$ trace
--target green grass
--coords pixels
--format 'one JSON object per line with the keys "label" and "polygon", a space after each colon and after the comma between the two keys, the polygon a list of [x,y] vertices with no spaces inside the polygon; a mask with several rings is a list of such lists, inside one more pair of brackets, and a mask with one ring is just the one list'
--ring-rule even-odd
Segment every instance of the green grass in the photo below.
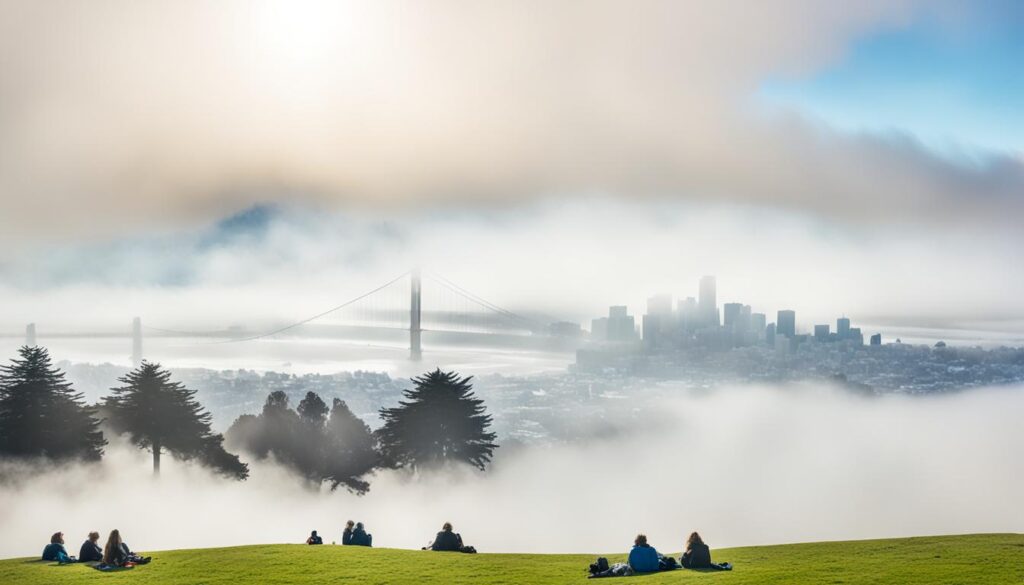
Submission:
{"label": "green grass", "polygon": [[[488,583],[513,585],[586,583],[586,569],[597,554],[548,555],[528,554],[466,554],[333,546],[261,545],[211,549],[183,550],[152,553],[154,562],[125,572],[105,574],[83,565],[59,565],[28,559],[0,560],[0,584],[51,585],[94,583],[117,583],[183,585],[301,584],[346,583],[365,585]],[[758,584],[897,584],[948,585],[1024,583],[1024,534],[988,534],[976,535],[799,544],[713,550],[714,561],[731,561],[736,568],[730,572],[702,572],[683,570],[633,577],[625,582],[649,585],[669,583]],[[612,563],[624,559],[621,555],[607,555]],[[618,583],[622,579],[595,583]]]}

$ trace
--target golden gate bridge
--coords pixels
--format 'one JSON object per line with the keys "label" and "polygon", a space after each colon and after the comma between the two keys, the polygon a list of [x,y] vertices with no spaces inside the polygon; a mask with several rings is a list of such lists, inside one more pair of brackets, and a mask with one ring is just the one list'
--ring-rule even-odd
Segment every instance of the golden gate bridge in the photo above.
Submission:
{"label": "golden gate bridge", "polygon": [[[261,332],[250,332],[237,328],[197,331],[189,331],[143,324],[141,316],[133,319],[131,333],[133,362],[140,363],[143,355],[143,339],[145,335],[205,338],[209,343],[236,344],[300,334],[305,326],[318,325],[330,328],[351,330],[368,329],[399,330],[407,332],[409,357],[414,360],[420,359],[423,352],[423,333],[428,332],[525,337],[551,337],[551,324],[561,322],[557,318],[541,313],[528,316],[507,309],[471,292],[438,274],[412,269],[372,289],[350,298],[339,304],[293,321]],[[36,323],[26,326],[26,344],[36,344]]]}

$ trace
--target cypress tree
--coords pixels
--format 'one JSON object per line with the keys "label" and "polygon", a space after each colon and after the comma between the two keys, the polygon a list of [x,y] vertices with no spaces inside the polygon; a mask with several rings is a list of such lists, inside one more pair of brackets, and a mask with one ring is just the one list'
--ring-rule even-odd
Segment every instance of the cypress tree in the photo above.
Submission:
{"label": "cypress tree", "polygon": [[498,446],[493,442],[497,436],[487,430],[493,420],[486,412],[483,402],[472,393],[471,377],[460,377],[454,372],[443,372],[439,369],[414,379],[415,388],[402,392],[407,401],[401,401],[398,407],[380,409],[381,416],[385,423],[378,433],[383,458],[388,466],[409,468],[438,467],[453,462],[466,463],[483,470],[490,461],[493,451]]}
{"label": "cypress tree", "polygon": [[109,413],[111,426],[116,432],[129,434],[130,441],[138,447],[152,451],[154,473],[159,474],[161,454],[166,451],[183,460],[195,460],[227,476],[240,480],[248,477],[248,467],[235,456],[223,450],[223,436],[213,433],[210,426],[211,416],[194,398],[196,391],[185,388],[181,383],[171,381],[169,371],[162,369],[159,364],[144,362],[119,380],[124,386],[111,388],[113,394],[105,399],[104,405]]}
{"label": "cypress tree", "polygon": [[57,460],[75,458],[87,461],[98,461],[102,456],[105,441],[93,408],[86,407],[81,393],[75,392],[62,371],[53,367],[47,350],[41,347],[22,346],[19,350],[20,358],[13,359],[10,365],[0,368],[0,454],[18,457],[45,457]]}
{"label": "cypress tree", "polygon": [[330,415],[325,428],[325,452],[323,472],[325,478],[331,482],[332,489],[336,489],[339,485],[345,485],[349,490],[361,494],[368,491],[369,483],[362,478],[379,464],[376,439],[367,424],[356,416],[341,399],[334,399]]}
{"label": "cypress tree", "polygon": [[241,415],[226,432],[228,443],[263,459],[272,454],[277,462],[293,470],[315,486],[329,480],[332,490],[342,485],[359,494],[369,491],[369,483],[362,478],[376,467],[379,459],[376,449],[376,439],[368,426],[351,412],[343,401],[335,399],[329,412],[323,400],[315,392],[308,392],[296,410],[290,409],[288,397],[282,390],[269,394],[260,415]]}

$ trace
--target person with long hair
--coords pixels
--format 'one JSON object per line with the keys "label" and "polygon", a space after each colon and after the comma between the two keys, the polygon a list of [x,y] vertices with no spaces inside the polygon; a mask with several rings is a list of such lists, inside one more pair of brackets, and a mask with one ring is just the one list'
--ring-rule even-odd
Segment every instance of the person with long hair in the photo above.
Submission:
{"label": "person with long hair", "polygon": [[110,533],[104,548],[103,553],[102,562],[107,565],[118,566],[125,566],[129,561],[128,556],[124,549],[123,542],[118,529],[114,529]]}
{"label": "person with long hair", "polygon": [[713,568],[711,560],[710,549],[704,542],[698,532],[694,531],[690,535],[687,541],[685,550],[681,559],[681,563],[684,568],[696,569],[703,568]]}
{"label": "person with long hair", "polygon": [[143,557],[131,551],[127,544],[122,539],[119,530],[115,529],[111,531],[103,551],[102,563],[107,565],[118,566],[132,566],[140,564],[146,564],[150,562],[152,557]]}

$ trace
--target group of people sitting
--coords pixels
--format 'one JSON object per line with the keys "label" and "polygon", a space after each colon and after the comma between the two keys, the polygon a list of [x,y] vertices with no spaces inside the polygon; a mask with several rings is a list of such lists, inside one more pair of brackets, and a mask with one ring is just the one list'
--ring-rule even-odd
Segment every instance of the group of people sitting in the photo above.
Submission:
{"label": "group of people sitting", "polygon": [[[460,534],[454,532],[451,523],[445,522],[441,531],[437,533],[433,541],[421,550],[448,551],[472,553],[476,552],[474,547],[464,545]],[[372,547],[372,535],[367,533],[362,522],[354,522],[349,519],[342,535],[342,545],[348,545]],[[323,538],[314,529],[306,541],[306,545],[323,545]]]}
{"label": "group of people sitting", "polygon": [[476,553],[476,549],[471,546],[464,545],[461,535],[453,531],[453,525],[449,522],[445,522],[442,527],[441,531],[437,533],[433,541],[421,550],[442,551],[472,553]]}
{"label": "group of people sitting", "polygon": [[55,561],[61,564],[78,562],[85,563],[95,563],[104,567],[130,567],[140,564],[145,564],[151,562],[151,557],[144,557],[133,552],[121,538],[119,530],[112,530],[104,547],[99,546],[100,533],[94,531],[89,533],[88,537],[82,545],[77,558],[68,554],[64,543],[64,533],[60,532],[54,533],[51,537],[50,542],[44,549],[42,555],[42,561]]}
{"label": "group of people sitting", "polygon": [[[342,545],[348,545],[372,547],[372,535],[366,532],[365,528],[362,522],[355,522],[348,520],[342,534]],[[319,545],[323,544],[323,540],[314,529],[306,541],[306,545]]]}
{"label": "group of people sitting", "polygon": [[732,568],[729,563],[716,564],[711,561],[710,550],[697,532],[692,532],[687,541],[685,550],[677,563],[673,557],[660,555],[655,548],[648,543],[646,535],[638,533],[628,557],[628,562],[611,565],[603,557],[590,566],[590,578],[621,576],[627,576],[636,573],[646,573],[684,568],[693,569],[728,570]]}

